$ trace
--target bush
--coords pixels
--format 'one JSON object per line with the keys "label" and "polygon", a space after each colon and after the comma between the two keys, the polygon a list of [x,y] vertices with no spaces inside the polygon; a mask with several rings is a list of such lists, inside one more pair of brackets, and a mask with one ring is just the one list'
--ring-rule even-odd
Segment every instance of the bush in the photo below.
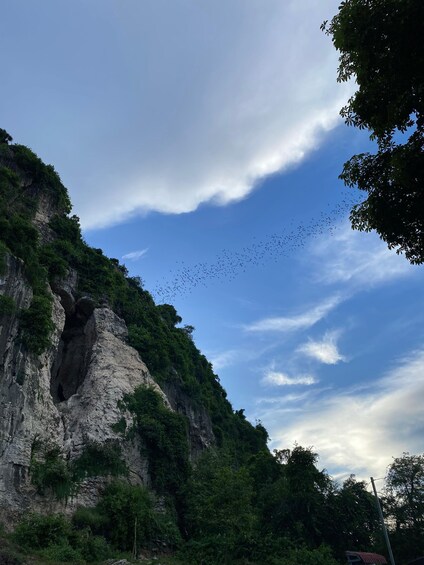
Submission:
{"label": "bush", "polygon": [[22,557],[17,553],[11,549],[7,548],[1,548],[0,551],[0,565],[21,565],[23,562]]}
{"label": "bush", "polygon": [[7,316],[12,314],[15,312],[16,306],[15,302],[13,298],[5,295],[0,295],[0,315],[7,315]]}
{"label": "bush", "polygon": [[40,556],[44,558],[49,561],[59,562],[63,562],[72,563],[76,565],[86,563],[81,553],[78,549],[73,548],[69,543],[64,543],[62,544],[54,544],[50,545],[46,548],[38,552]]}
{"label": "bush", "polygon": [[52,515],[44,516],[36,514],[29,514],[19,523],[14,532],[13,539],[21,546],[28,549],[41,549],[46,548],[50,545],[66,545],[71,534],[72,529],[69,521],[63,515]]}
{"label": "bush", "polygon": [[338,562],[333,557],[330,548],[326,546],[322,546],[317,549],[310,549],[302,547],[289,550],[286,556],[282,557],[278,557],[271,560],[270,565],[338,565]]}
{"label": "bush", "polygon": [[0,129],[0,144],[8,144],[12,142],[13,140],[12,136],[5,130],[1,128]]}
{"label": "bush", "polygon": [[50,337],[54,327],[51,317],[52,307],[52,296],[47,295],[35,295],[29,308],[21,312],[20,319],[20,334],[22,342],[30,352],[40,355],[50,344]]}
{"label": "bush", "polygon": [[59,448],[55,447],[47,450],[44,454],[44,460],[40,461],[35,459],[34,454],[34,449],[30,467],[31,481],[36,487],[39,494],[43,495],[49,490],[53,492],[57,499],[67,499],[74,491],[76,487],[75,482],[67,465],[60,454]]}
{"label": "bush", "polygon": [[81,555],[83,559],[89,562],[104,560],[109,558],[112,554],[112,550],[110,546],[104,537],[91,535],[89,532],[88,536],[84,531],[79,538],[80,549],[79,550]]}
{"label": "bush", "polygon": [[154,488],[161,494],[177,495],[187,480],[190,470],[190,466],[188,458],[188,446],[187,423],[186,418],[172,411],[165,406],[162,398],[154,389],[140,386],[130,395],[124,396],[124,404],[130,412],[134,414],[135,420],[134,426],[129,434],[137,432],[142,442],[149,461],[149,471]]}
{"label": "bush", "polygon": [[106,515],[102,513],[96,508],[91,508],[81,507],[77,509],[72,518],[72,522],[74,526],[77,530],[85,530],[89,529],[91,533],[96,534],[105,532],[108,524],[108,519]]}
{"label": "bush", "polygon": [[111,442],[102,444],[95,442],[90,442],[85,447],[79,458],[75,460],[72,466],[73,475],[76,480],[80,480],[86,477],[112,475],[110,476],[128,475],[128,467],[122,459],[121,450],[120,446]]}
{"label": "bush", "polygon": [[1,241],[0,242],[0,275],[4,275],[6,271],[6,256],[8,249],[6,245]]}
{"label": "bush", "polygon": [[135,536],[137,548],[164,543],[175,548],[181,541],[180,533],[173,518],[169,513],[157,513],[154,509],[154,502],[151,494],[146,488],[139,486],[133,486],[123,482],[115,481],[108,486],[96,509],[107,518],[107,523],[104,531],[106,536],[116,548],[124,551],[133,549]]}

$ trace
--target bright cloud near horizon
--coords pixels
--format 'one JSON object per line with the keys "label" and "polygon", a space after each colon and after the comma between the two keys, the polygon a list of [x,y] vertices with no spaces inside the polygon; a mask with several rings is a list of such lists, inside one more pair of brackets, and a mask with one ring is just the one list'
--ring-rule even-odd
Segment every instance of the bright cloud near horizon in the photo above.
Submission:
{"label": "bright cloud near horizon", "polygon": [[259,418],[271,434],[271,447],[291,447],[295,441],[318,450],[321,464],[337,477],[356,472],[361,476],[381,475],[393,456],[424,451],[422,414],[424,355],[423,270],[389,249],[374,233],[352,232],[348,219],[349,209],[364,196],[344,187],[338,177],[345,161],[355,154],[374,149],[366,133],[345,126],[338,113],[356,85],[337,83],[338,53],[319,25],[336,14],[340,0],[202,0],[97,0],[72,2],[16,0],[4,4],[0,24],[3,88],[0,93],[0,127],[56,168],[69,192],[88,244],[124,261],[130,276],[139,277],[157,301],[173,302],[184,323],[195,326],[194,342],[209,357],[235,409],[243,407],[252,422]]}
{"label": "bright cloud near horizon", "polygon": [[274,424],[269,431],[276,439],[273,444],[277,448],[285,447],[292,438],[301,445],[312,446],[335,474],[344,469],[348,460],[351,462],[350,471],[363,479],[369,479],[370,474],[377,476],[383,476],[393,456],[402,455],[407,437],[409,449],[412,453],[422,452],[422,439],[424,432],[424,417],[422,409],[422,402],[424,395],[424,350],[420,349],[397,361],[396,365],[383,376],[362,390],[330,391],[319,404],[314,397],[304,398],[302,411],[288,398],[282,399],[272,407]]}

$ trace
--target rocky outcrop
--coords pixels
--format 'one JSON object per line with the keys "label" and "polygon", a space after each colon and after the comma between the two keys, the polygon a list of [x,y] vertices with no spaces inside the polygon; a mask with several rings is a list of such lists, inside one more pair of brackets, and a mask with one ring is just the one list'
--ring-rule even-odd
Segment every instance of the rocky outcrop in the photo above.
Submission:
{"label": "rocky outcrop", "polygon": [[103,477],[88,478],[81,484],[76,496],[64,504],[51,497],[37,495],[30,476],[30,467],[35,445],[56,446],[64,460],[71,461],[79,457],[88,443],[105,444],[111,442],[120,445],[123,457],[129,469],[129,481],[149,485],[148,461],[140,455],[140,439],[124,442],[122,435],[113,430],[112,425],[123,419],[131,427],[132,415],[119,405],[120,400],[140,385],[152,387],[159,393],[169,408],[185,415],[189,422],[189,439],[192,459],[214,442],[211,423],[207,413],[192,406],[190,399],[174,385],[168,385],[165,393],[152,378],[136,350],[127,344],[127,328],[124,321],[106,306],[98,307],[89,297],[75,298],[77,275],[71,271],[65,280],[58,282],[50,289],[53,299],[52,316],[55,328],[51,340],[51,347],[40,356],[26,352],[19,342],[19,309],[29,307],[32,297],[32,290],[25,280],[22,262],[7,254],[5,274],[0,278],[0,294],[11,297],[15,303],[15,312],[0,316],[0,355],[2,362],[0,372],[0,520],[5,519],[9,522],[26,510],[71,512],[79,505],[94,505],[105,482]]}
{"label": "rocky outcrop", "polygon": [[212,431],[212,423],[209,415],[203,407],[195,406],[190,398],[181,388],[171,381],[163,385],[163,389],[167,397],[172,408],[177,412],[183,415],[188,419],[189,425],[190,454],[193,461],[206,449],[215,444],[215,438]]}

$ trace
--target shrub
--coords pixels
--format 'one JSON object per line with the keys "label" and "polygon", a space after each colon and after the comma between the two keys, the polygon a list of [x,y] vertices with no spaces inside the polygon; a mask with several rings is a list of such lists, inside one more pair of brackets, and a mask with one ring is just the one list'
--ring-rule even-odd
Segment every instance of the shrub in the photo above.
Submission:
{"label": "shrub", "polygon": [[135,538],[137,547],[150,546],[157,543],[165,543],[170,546],[176,547],[181,540],[179,531],[172,516],[168,513],[159,514],[154,509],[154,501],[150,492],[142,486],[133,486],[123,482],[115,481],[108,486],[97,508],[100,513],[107,517],[107,522],[105,534],[114,546],[122,550],[132,550]]}
{"label": "shrub", "polygon": [[79,507],[74,514],[72,518],[72,522],[77,530],[85,530],[89,529],[92,534],[104,533],[108,524],[108,519],[104,513],[100,512],[98,508]]}
{"label": "shrub", "polygon": [[0,144],[8,144],[12,142],[13,140],[12,136],[5,130],[1,128],[0,129]]}
{"label": "shrub", "polygon": [[142,440],[149,462],[149,471],[153,485],[158,492],[174,495],[178,494],[188,478],[190,469],[188,454],[187,422],[185,417],[172,411],[165,406],[161,397],[154,389],[140,386],[130,395],[124,396],[124,403],[128,410],[134,414],[135,422],[133,427],[129,434],[137,432]]}
{"label": "shrub", "polygon": [[38,493],[43,495],[49,490],[53,492],[57,499],[67,499],[74,491],[76,486],[75,482],[67,465],[60,454],[59,448],[55,447],[47,450],[44,454],[44,460],[40,461],[35,459],[34,455],[35,451],[33,453],[30,469],[31,481],[36,487]]}
{"label": "shrub", "polygon": [[271,560],[271,565],[338,565],[338,562],[333,557],[330,548],[326,546],[322,546],[317,549],[311,549],[303,547],[289,550],[284,557],[278,557]]}
{"label": "shrub", "polygon": [[61,544],[54,544],[50,545],[46,548],[38,552],[40,556],[44,558],[49,561],[59,562],[63,562],[72,563],[76,565],[86,563],[81,553],[78,549],[73,548],[69,543],[63,543]]}
{"label": "shrub", "polygon": [[62,545],[67,544],[72,530],[70,522],[63,515],[52,515],[44,516],[36,514],[28,514],[17,526],[13,534],[13,539],[21,546],[28,549],[41,549],[46,548],[50,545]]}
{"label": "shrub", "polygon": [[5,295],[0,295],[0,315],[8,315],[6,316],[13,314],[16,308],[16,306],[15,302],[13,298]]}
{"label": "shrub", "polygon": [[112,549],[103,536],[94,536],[89,533],[83,532],[82,533],[79,539],[79,550],[83,559],[89,562],[104,560],[111,557]]}
{"label": "shrub", "polygon": [[50,336],[54,328],[53,322],[51,318],[52,304],[52,297],[47,295],[35,295],[29,308],[21,312],[20,319],[20,333],[22,342],[30,352],[40,355],[50,344]]}
{"label": "shrub", "polygon": [[8,250],[6,245],[1,241],[0,242],[0,275],[4,275],[6,271],[6,255]]}
{"label": "shrub", "polygon": [[79,458],[75,460],[72,466],[73,475],[76,480],[80,480],[86,477],[97,476],[103,476],[112,475],[110,476],[128,475],[128,467],[122,459],[120,446],[111,442],[102,444],[95,442],[90,442],[85,447]]}

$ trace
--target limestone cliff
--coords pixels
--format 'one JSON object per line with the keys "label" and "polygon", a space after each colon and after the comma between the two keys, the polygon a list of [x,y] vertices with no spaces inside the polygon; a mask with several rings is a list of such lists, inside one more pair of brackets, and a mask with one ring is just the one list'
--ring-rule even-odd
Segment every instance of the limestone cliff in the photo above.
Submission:
{"label": "limestone cliff", "polygon": [[[87,445],[117,445],[128,470],[127,481],[150,485],[149,461],[142,448],[143,437],[126,438],[116,427],[117,422],[128,430],[133,423],[134,417],[121,401],[139,386],[151,387],[159,394],[168,410],[182,413],[188,422],[188,441],[192,458],[215,442],[210,415],[202,404],[194,402],[175,380],[162,389],[149,372],[138,351],[129,345],[127,324],[111,307],[109,300],[82,293],[78,269],[68,263],[60,276],[53,271],[57,255],[48,261],[52,275],[44,281],[37,273],[37,285],[28,273],[51,256],[51,242],[58,238],[51,226],[52,218],[61,217],[67,219],[59,201],[46,190],[46,181],[34,167],[29,172],[9,146],[4,146],[0,155],[1,184],[3,200],[0,240],[6,241],[0,249],[2,267],[0,277],[0,407],[0,520],[11,521],[27,510],[40,511],[62,510],[69,513],[78,505],[94,505],[108,476],[90,477],[83,479],[70,497],[58,501],[51,491],[40,492],[32,479],[32,466],[43,451],[54,449],[64,466],[79,458]],[[37,291],[51,307],[48,345],[41,351],[31,349],[22,337],[22,312],[28,312]],[[25,229],[37,239],[36,247],[15,246],[12,232],[29,217],[33,233],[26,224]],[[12,189],[18,193],[21,203],[12,195]],[[27,254],[36,248],[35,260]]]}

